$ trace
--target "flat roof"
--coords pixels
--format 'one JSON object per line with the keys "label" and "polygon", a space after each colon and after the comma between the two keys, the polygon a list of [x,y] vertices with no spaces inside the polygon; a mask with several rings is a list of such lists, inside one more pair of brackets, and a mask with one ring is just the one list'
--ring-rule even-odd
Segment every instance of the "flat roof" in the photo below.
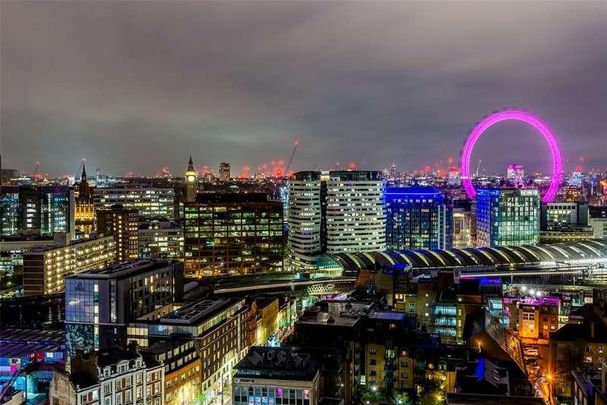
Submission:
{"label": "flat roof", "polygon": [[91,270],[66,277],[66,279],[122,279],[128,277],[153,271],[171,266],[176,263],[175,261],[144,259],[139,259],[130,261],[122,262],[97,270]]}
{"label": "flat roof", "polygon": [[205,298],[182,307],[175,310],[165,316],[160,318],[160,322],[170,324],[170,323],[191,324],[199,323],[207,318],[211,317],[242,300],[237,298],[233,298],[211,299]]}
{"label": "flat roof", "polygon": [[450,405],[461,405],[486,404],[491,403],[507,405],[544,405],[544,402],[541,398],[533,397],[513,396],[501,395],[473,394],[469,393],[448,393],[446,399],[446,403]]}
{"label": "flat roof", "polygon": [[391,320],[396,321],[400,321],[405,320],[407,316],[405,312],[389,311],[372,311],[368,316],[369,319]]}
{"label": "flat roof", "polygon": [[311,360],[311,356],[307,353],[301,352],[289,347],[267,347],[255,346],[250,348],[247,354],[235,367],[237,371],[235,378],[269,378],[283,380],[295,380],[310,381],[314,379],[318,373],[319,367],[317,363]]}
{"label": "flat roof", "polygon": [[0,357],[12,358],[27,357],[36,352],[63,352],[65,343],[65,335],[63,330],[48,330],[26,329],[5,329],[0,332]]}

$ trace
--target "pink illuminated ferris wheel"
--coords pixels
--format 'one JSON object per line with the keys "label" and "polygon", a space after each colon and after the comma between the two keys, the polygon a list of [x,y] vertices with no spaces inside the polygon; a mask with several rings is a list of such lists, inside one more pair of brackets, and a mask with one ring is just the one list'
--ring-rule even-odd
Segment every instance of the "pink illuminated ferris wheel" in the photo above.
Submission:
{"label": "pink illuminated ferris wheel", "polygon": [[473,149],[477,141],[480,137],[487,129],[500,122],[510,120],[523,122],[533,127],[543,136],[547,143],[552,156],[552,174],[549,186],[542,197],[542,201],[546,203],[554,201],[559,187],[562,173],[562,163],[560,150],[554,135],[545,123],[536,116],[528,112],[513,110],[508,110],[494,113],[482,120],[471,132],[465,144],[461,158],[461,173],[463,186],[469,198],[476,198],[476,191],[473,185],[470,170],[470,161]]}

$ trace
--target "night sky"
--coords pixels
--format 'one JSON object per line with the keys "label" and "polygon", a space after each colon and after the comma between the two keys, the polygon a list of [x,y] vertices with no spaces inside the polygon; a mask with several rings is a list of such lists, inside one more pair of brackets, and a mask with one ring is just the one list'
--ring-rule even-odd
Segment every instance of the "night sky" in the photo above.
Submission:
{"label": "night sky", "polygon": [[[32,172],[37,159],[43,171],[56,175],[77,172],[81,158],[86,156],[91,173],[98,166],[105,173],[119,175],[128,171],[152,175],[165,165],[178,175],[184,172],[190,153],[198,167],[229,161],[237,174],[244,164],[255,168],[264,162],[288,159],[295,138],[302,142],[292,167],[297,170],[343,166],[351,161],[365,169],[381,169],[395,162],[406,169],[415,169],[459,154],[469,130],[484,116],[500,108],[515,107],[530,110],[546,120],[557,135],[570,170],[583,155],[586,168],[607,168],[607,2],[438,3],[284,2],[51,2],[1,2],[1,125],[3,166]],[[521,163],[529,170],[549,169],[549,155],[540,137],[521,124],[507,123],[486,133],[472,159],[482,159],[486,170],[500,170],[510,161]]]}

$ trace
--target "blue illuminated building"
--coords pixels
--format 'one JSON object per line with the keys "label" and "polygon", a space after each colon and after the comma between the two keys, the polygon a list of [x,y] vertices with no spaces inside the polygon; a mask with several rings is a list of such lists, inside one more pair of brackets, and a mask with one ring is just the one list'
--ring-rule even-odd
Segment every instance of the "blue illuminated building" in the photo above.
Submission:
{"label": "blue illuminated building", "polygon": [[452,224],[452,208],[441,191],[433,187],[388,187],[385,193],[386,213],[387,217],[386,226],[386,234],[387,248],[393,250],[416,249],[441,249],[450,248],[452,244],[451,228]]}
{"label": "blue illuminated building", "polygon": [[0,236],[8,236],[23,234],[49,236],[59,232],[72,234],[74,230],[74,193],[69,187],[56,185],[46,186],[11,186],[0,186]]}

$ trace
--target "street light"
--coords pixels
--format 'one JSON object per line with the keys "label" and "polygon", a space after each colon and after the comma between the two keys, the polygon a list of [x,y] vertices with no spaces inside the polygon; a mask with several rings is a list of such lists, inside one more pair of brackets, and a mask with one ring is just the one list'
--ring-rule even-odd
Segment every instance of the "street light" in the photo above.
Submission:
{"label": "street light", "polygon": [[555,376],[554,375],[552,372],[548,371],[547,375],[546,373],[546,377],[548,388],[548,397],[549,395],[548,402],[550,404],[552,404],[552,384]]}

